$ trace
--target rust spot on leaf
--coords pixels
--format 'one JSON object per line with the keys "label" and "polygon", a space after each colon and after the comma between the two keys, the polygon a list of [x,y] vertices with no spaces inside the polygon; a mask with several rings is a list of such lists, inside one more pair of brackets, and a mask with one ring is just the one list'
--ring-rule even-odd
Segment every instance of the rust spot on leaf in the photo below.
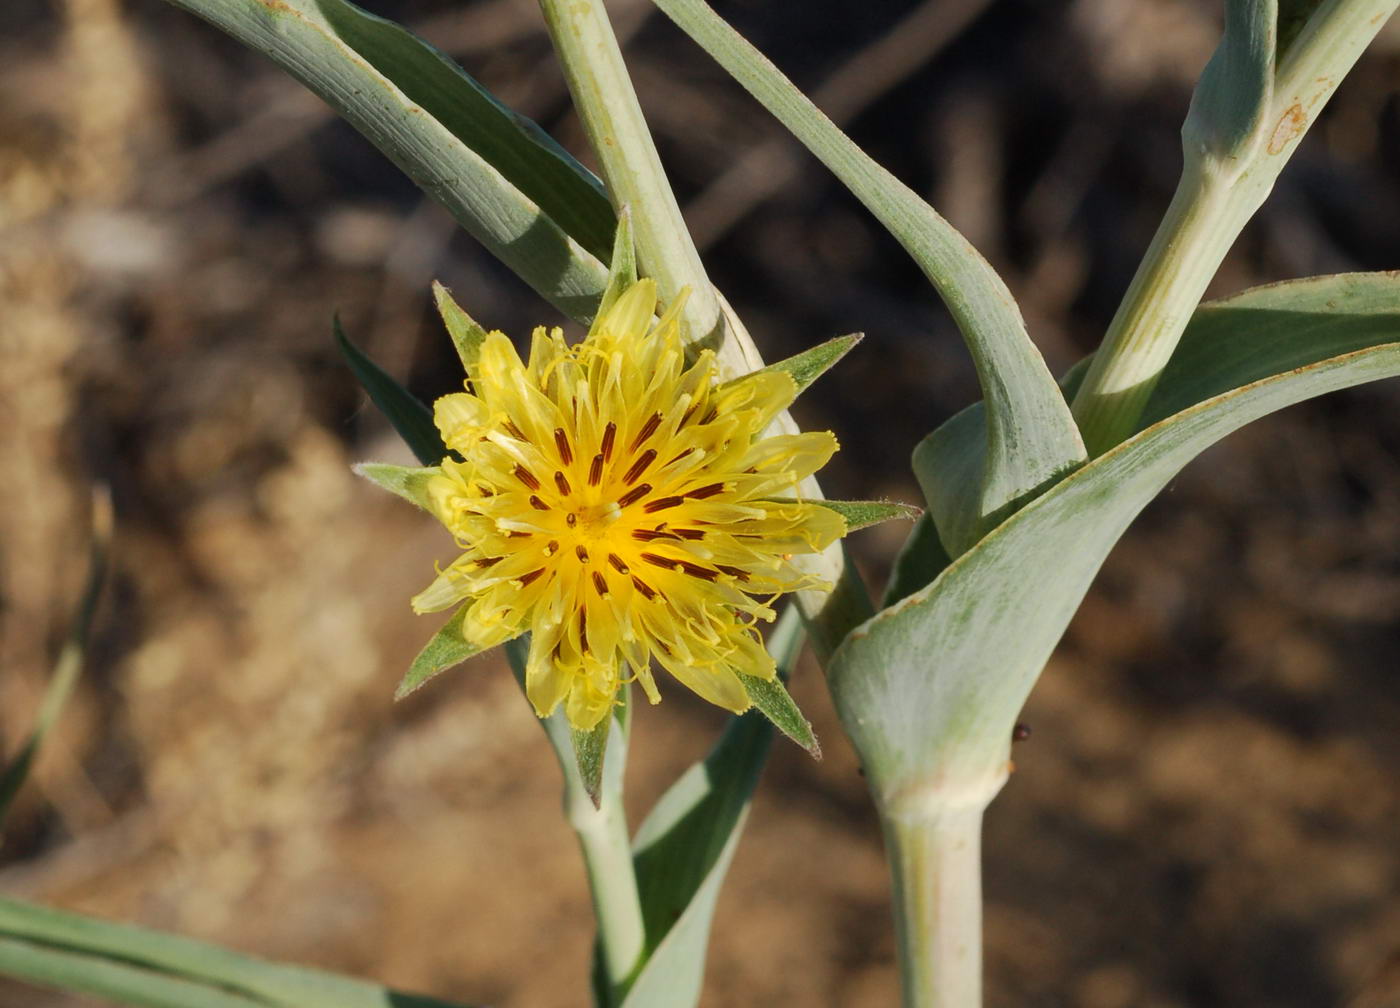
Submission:
{"label": "rust spot on leaf", "polygon": [[1286,110],[1276,126],[1267,146],[1267,153],[1271,155],[1277,155],[1296,137],[1307,127],[1307,116],[1300,104],[1296,103]]}

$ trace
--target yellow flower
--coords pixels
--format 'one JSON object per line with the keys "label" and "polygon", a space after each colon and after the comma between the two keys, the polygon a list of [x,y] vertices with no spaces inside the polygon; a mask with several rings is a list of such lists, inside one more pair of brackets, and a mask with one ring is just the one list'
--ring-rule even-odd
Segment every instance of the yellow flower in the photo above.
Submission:
{"label": "yellow flower", "polygon": [[525,691],[541,718],[563,703],[574,728],[590,731],[610,712],[623,680],[633,676],[653,704],[660,699],[650,667],[653,659],[699,696],[737,713],[750,707],[750,698],[736,672],[771,680],[775,669],[754,624],[775,617],[770,604],[779,594],[822,585],[793,566],[791,555],[818,552],[846,532],[843,518],[821,505],[795,500],[798,483],[826,463],[838,446],[831,432],[762,436],[770,421],[793,401],[798,387],[788,373],[767,370],[719,384],[713,352],[705,350],[686,365],[676,302],[654,326],[655,284],[643,279],[630,286],[593,325],[585,340],[570,347],[559,329],[536,328],[527,364],[500,331],[486,335],[464,392],[444,396],[435,403],[435,421],[446,445],[461,457],[444,459],[427,482],[428,504],[465,552],[412,602],[418,612],[438,611],[469,600],[461,631],[470,644],[485,648],[531,632]]}

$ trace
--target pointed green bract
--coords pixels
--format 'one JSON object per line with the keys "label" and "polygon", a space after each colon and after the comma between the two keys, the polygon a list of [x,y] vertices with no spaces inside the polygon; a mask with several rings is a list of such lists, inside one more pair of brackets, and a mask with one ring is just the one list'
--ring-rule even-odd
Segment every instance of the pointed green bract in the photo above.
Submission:
{"label": "pointed green bract", "polygon": [[577,769],[584,789],[596,809],[601,806],[603,775],[607,742],[613,721],[613,716],[605,716],[593,730],[584,732],[571,728],[570,733]]}
{"label": "pointed green bract", "polygon": [[1069,408],[1027,332],[1015,302],[1005,284],[980,254],[920,197],[865,154],[807,99],[779,70],[700,0],[654,0],[655,4],[693,38],[847,186],[916,260],[947,306],[965,338],[992,415],[986,430],[988,442],[976,483],[958,488],[971,525],[982,531],[1081,464],[1086,455]]}
{"label": "pointed green bract", "polygon": [[756,709],[786,736],[806,750],[815,759],[821,759],[821,750],[810,723],[801,712],[779,678],[763,679],[742,673],[737,673]]}
{"label": "pointed green bract", "polygon": [[617,300],[619,296],[636,282],[638,277],[636,254],[632,233],[630,211],[624,207],[618,216],[610,263],[608,283],[597,311],[599,317],[604,316]]}
{"label": "pointed green bract", "polygon": [[[863,333],[854,333],[831,339],[808,350],[763,368],[757,373],[780,371],[788,374],[793,378],[799,393],[838,362],[865,337]],[[741,381],[748,376],[734,380]]]}
{"label": "pointed green bract", "polygon": [[423,465],[437,464],[449,454],[434,423],[432,411],[383,370],[349,340],[343,331],[338,318],[334,318],[333,325],[335,339],[357,380]]}
{"label": "pointed green bract", "polygon": [[409,670],[395,691],[395,699],[400,700],[417,690],[430,679],[480,653],[483,649],[465,639],[463,635],[463,626],[466,615],[472,603],[468,602],[457,609],[444,626],[432,637],[412,663]]}
{"label": "pointed green bract", "polygon": [[382,463],[361,463],[352,467],[354,472],[367,480],[425,510],[431,510],[427,489],[428,484],[432,477],[440,472],[437,468],[424,468],[406,467]]}
{"label": "pointed green bract", "polygon": [[435,280],[432,286],[435,303],[456,349],[466,374],[470,375],[475,369],[481,346],[487,335],[486,330],[473,320],[458,304],[444,285]]}
{"label": "pointed green bract", "polygon": [[341,0],[170,0],[266,55],[317,94],[407,174],[427,194],[447,208],[469,233],[561,311],[578,321],[590,321],[607,279],[603,262],[614,228],[613,213],[600,182],[528,119],[505,107],[445,56],[401,27]]}
{"label": "pointed green bract", "polygon": [[[1107,553],[1141,508],[1197,454],[1237,428],[1276,409],[1330,391],[1400,373],[1400,276],[1371,274],[1318,278],[1257,289],[1202,308],[1148,405],[1146,428],[1069,477],[1014,515],[948,566],[933,583],[880,613],[851,634],[829,664],[829,680],[841,719],[861,754],[875,792],[882,800],[922,782],[938,781],[947,787],[984,787],[1005,778],[1011,728],[1027,695]],[[977,440],[971,424],[963,436]]]}
{"label": "pointed green bract", "polygon": [[919,518],[922,512],[919,508],[898,502],[880,501],[852,501],[821,499],[814,499],[810,502],[834,511],[841,515],[845,521],[849,533],[891,520],[914,520]]}

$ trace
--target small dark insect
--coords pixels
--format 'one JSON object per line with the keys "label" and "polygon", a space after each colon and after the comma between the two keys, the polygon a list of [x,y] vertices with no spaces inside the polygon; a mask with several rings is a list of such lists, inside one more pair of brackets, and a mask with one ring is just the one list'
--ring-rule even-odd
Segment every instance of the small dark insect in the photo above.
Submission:
{"label": "small dark insect", "polygon": [[1013,728],[1012,737],[1012,742],[1017,742],[1024,741],[1030,737],[1032,733],[1031,726],[1023,722],[1017,722]]}

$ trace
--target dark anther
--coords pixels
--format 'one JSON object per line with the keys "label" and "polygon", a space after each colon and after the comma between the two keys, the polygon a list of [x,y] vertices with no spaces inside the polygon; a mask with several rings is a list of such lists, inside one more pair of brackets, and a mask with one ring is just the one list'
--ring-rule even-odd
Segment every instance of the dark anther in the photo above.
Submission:
{"label": "dark anther", "polygon": [[623,482],[630,484],[643,473],[656,457],[658,453],[653,449],[647,449],[633,464],[624,475]]}
{"label": "dark anther", "polygon": [[609,562],[620,574],[627,575],[631,572],[625,563],[616,553],[610,553],[608,557]]}
{"label": "dark anther", "polygon": [[704,499],[718,494],[723,492],[725,487],[724,483],[713,483],[691,491],[687,491],[684,496],[693,499]]}
{"label": "dark anther", "polygon": [[536,495],[531,495],[529,498],[529,502],[534,509],[544,511],[550,510],[549,506]]}
{"label": "dark anther", "polygon": [[645,513],[653,513],[674,507],[683,503],[685,498],[678,496],[669,496],[648,502],[644,507]]}
{"label": "dark anther", "polygon": [[540,484],[536,477],[527,469],[523,465],[517,464],[514,469],[514,473],[520,481],[532,490],[539,490]]}
{"label": "dark anther", "polygon": [[562,461],[566,465],[570,464],[573,459],[571,447],[566,434],[562,427],[554,429],[554,437],[556,446]]}
{"label": "dark anther", "polygon": [[601,451],[604,461],[610,461],[612,456],[617,430],[616,424],[610,421],[606,424],[601,444]]}
{"label": "dark anther", "polygon": [[597,486],[600,482],[604,460],[603,453],[599,453],[594,456],[591,464],[588,479],[589,485],[593,486]]}
{"label": "dark anther", "polygon": [[629,448],[629,452],[634,451],[652,435],[657,430],[661,423],[663,418],[661,413],[657,412],[652,414],[641,429]]}
{"label": "dark anther", "polygon": [[648,484],[641,484],[631,489],[619,499],[618,504],[621,509],[629,506],[652,491],[652,487]]}

